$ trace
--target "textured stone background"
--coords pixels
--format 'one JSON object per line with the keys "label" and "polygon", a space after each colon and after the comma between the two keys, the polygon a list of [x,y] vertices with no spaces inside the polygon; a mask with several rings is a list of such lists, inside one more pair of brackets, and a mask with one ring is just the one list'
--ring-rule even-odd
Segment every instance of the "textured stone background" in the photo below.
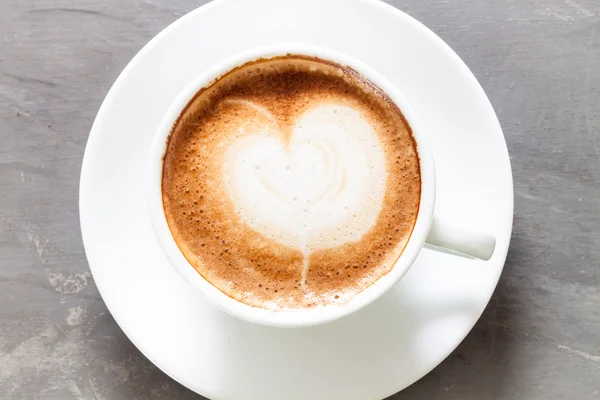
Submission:
{"label": "textured stone background", "polygon": [[[600,399],[600,2],[596,0],[399,0],[390,2],[429,26],[455,49],[477,76],[494,105],[505,132],[513,166],[515,186],[515,218],[513,238],[505,271],[491,302],[478,324],[457,350],[432,373],[392,399]],[[91,278],[81,242],[78,213],[78,181],[83,152],[93,119],[108,89],[127,62],[154,34],[204,1],[134,0],[4,0],[0,6],[0,399],[197,399],[201,398],[165,376],[135,349],[111,318]]]}

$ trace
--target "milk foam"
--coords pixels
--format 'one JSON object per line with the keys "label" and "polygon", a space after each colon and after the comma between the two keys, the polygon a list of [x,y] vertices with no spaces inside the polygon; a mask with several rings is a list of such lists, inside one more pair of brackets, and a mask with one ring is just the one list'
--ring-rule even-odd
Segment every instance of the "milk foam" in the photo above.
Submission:
{"label": "milk foam", "polygon": [[313,251],[336,247],[348,242],[359,241],[374,225],[382,208],[387,176],[384,151],[376,133],[359,112],[345,105],[323,104],[309,110],[299,117],[293,127],[289,141],[285,140],[269,111],[258,105],[250,103],[245,105],[261,110],[272,123],[267,123],[254,132],[247,132],[241,127],[239,138],[227,149],[222,171],[227,190],[242,220],[257,232],[280,243],[299,250],[305,255],[304,279],[307,271],[307,255]]}
{"label": "milk foam", "polygon": [[186,258],[203,277],[228,296],[253,306],[274,309],[301,309],[342,303],[371,285],[393,268],[411,234],[419,207],[420,189],[419,162],[410,129],[401,113],[385,95],[349,68],[305,56],[289,56],[252,62],[228,73],[211,86],[198,92],[173,127],[164,160],[162,186],[165,215],[174,238]]}

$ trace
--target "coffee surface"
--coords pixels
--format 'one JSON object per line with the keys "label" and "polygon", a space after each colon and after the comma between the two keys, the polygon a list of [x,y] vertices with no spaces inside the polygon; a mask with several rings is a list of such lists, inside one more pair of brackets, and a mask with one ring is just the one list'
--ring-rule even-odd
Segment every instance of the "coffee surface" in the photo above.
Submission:
{"label": "coffee surface", "polygon": [[249,63],[235,69],[200,91],[186,107],[172,129],[164,159],[162,189],[165,215],[176,242],[188,260],[202,276],[227,295],[250,305],[271,309],[306,308],[341,303],[365,289],[390,270],[401,254],[411,234],[419,208],[420,184],[419,161],[410,128],[399,110],[384,93],[353,70],[330,62],[304,56],[289,55]]}

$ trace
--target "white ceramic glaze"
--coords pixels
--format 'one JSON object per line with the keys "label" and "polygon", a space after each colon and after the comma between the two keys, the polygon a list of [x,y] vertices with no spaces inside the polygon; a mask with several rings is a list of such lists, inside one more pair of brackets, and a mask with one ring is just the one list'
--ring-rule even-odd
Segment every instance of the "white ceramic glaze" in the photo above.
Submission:
{"label": "white ceramic glaze", "polygon": [[[479,84],[455,53],[428,29],[399,10],[375,0],[219,0],[186,15],[153,39],[124,70],[107,95],[90,134],[81,172],[80,210],[83,239],[93,278],[113,317],[136,346],[164,372],[191,389],[211,399],[382,399],[408,386],[440,363],[462,340],[481,315],[498,281],[507,253],[512,226],[513,198],[511,169],[505,142],[495,113]],[[396,86],[411,105],[428,137],[436,163],[436,213],[475,229],[488,230],[496,237],[496,250],[488,262],[451,255],[425,248],[402,279],[380,299],[347,317],[316,327],[285,329],[250,324],[218,310],[171,268],[157,241],[145,204],[148,154],[158,125],[175,98],[195,77],[218,62],[252,47],[299,41],[336,50],[368,64]]]}
{"label": "white ceramic glaze", "polygon": [[[356,311],[371,303],[396,284],[411,266],[425,243],[432,224],[435,201],[435,169],[433,157],[427,139],[427,135],[410,105],[394,85],[365,63],[330,49],[298,43],[291,43],[255,48],[230,57],[216,64],[202,73],[183,89],[169,108],[157,129],[149,154],[147,199],[149,212],[158,241],[165,254],[179,274],[205,295],[211,302],[224,311],[250,322],[282,327],[300,327],[328,322]],[[412,234],[402,254],[390,272],[379,279],[372,285],[343,304],[307,309],[276,311],[250,306],[227,296],[202,277],[184,257],[170,232],[163,208],[161,188],[163,160],[169,135],[181,112],[197,92],[236,67],[261,58],[266,59],[287,54],[297,54],[317,57],[350,67],[383,90],[400,109],[411,127],[416,144],[420,163],[421,183],[421,195],[418,214]],[[449,223],[439,221],[434,224],[430,243],[489,260],[493,252],[495,241],[493,236],[461,228],[456,228]]]}

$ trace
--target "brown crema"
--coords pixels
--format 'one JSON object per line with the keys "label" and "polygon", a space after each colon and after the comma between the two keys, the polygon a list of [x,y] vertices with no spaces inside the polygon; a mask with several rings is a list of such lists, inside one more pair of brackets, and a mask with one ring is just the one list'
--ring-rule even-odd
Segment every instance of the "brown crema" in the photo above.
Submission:
{"label": "brown crema", "polygon": [[[418,155],[411,130],[398,107],[381,90],[350,68],[315,58],[297,54],[254,61],[234,69],[197,93],[184,109],[172,129],[163,162],[162,197],[167,222],[177,244],[191,265],[208,281],[228,296],[250,305],[272,309],[305,308],[341,303],[365,289],[391,270],[411,235],[419,209],[421,181]],[[222,171],[227,150],[237,138],[275,119],[282,139],[289,140],[291,126],[306,112],[322,104],[340,104],[358,111],[377,135],[384,153],[387,174],[382,208],[373,227],[357,241],[348,242],[333,248],[317,250],[305,256],[302,251],[285,245],[254,230],[242,220],[226,188]],[[304,262],[309,266],[305,282],[301,280]],[[260,107],[248,107],[249,102]]]}

